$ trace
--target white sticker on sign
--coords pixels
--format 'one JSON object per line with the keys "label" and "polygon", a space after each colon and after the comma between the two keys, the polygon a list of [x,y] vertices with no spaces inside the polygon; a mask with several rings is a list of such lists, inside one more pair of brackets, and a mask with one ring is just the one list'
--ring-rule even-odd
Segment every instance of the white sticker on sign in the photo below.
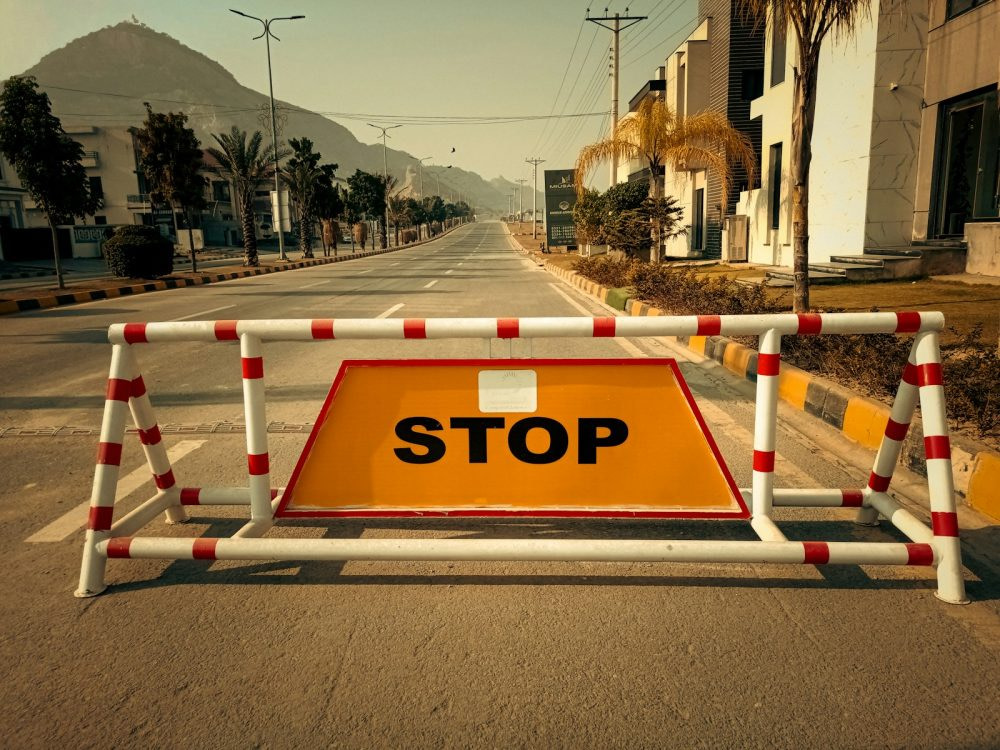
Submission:
{"label": "white sticker on sign", "polygon": [[490,413],[502,412],[521,413],[531,413],[537,410],[537,379],[535,370],[488,370],[479,372],[478,378],[479,390],[479,408],[481,412]]}

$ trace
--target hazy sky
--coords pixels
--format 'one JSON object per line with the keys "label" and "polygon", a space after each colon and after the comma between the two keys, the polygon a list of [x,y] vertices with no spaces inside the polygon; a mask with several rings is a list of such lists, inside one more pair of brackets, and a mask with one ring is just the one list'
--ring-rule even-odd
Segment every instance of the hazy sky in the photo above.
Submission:
{"label": "hazy sky", "polygon": [[[0,18],[5,29],[0,47],[0,76],[5,78],[31,67],[45,54],[91,31],[133,17],[220,62],[244,85],[267,94],[267,70],[263,40],[251,41],[260,24],[228,12],[230,6],[259,17],[304,14],[307,20],[277,22],[272,29],[283,41],[271,43],[275,96],[313,110],[361,115],[359,120],[334,117],[364,142],[375,142],[379,133],[364,123],[380,121],[376,115],[457,117],[567,114],[610,111],[608,61],[611,33],[583,20],[589,6],[593,15],[604,15],[604,5],[578,0],[270,0],[168,0],[0,0]],[[570,168],[580,146],[607,132],[607,121],[604,116],[502,124],[408,124],[391,132],[390,145],[419,157],[431,155],[435,164],[452,163],[487,177],[530,177],[529,155],[548,160],[540,168]],[[650,17],[622,34],[620,110],[693,27],[698,0],[634,0],[630,13]],[[610,12],[625,12],[625,2],[610,3]]]}

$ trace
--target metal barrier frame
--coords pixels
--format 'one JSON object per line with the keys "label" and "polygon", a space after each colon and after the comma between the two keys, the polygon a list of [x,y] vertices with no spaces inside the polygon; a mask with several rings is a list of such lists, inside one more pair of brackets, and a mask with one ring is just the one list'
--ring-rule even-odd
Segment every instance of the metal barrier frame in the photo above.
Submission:
{"label": "metal barrier frame", "polygon": [[[937,596],[947,603],[966,604],[939,344],[945,316],[937,312],[790,314],[738,316],[582,317],[396,319],[322,319],[193,321],[114,324],[109,328],[112,356],[77,597],[90,597],[104,592],[107,559],[304,560],[541,560],[923,565],[937,568]],[[261,539],[273,525],[282,490],[271,488],[264,392],[263,341],[390,339],[526,339],[560,337],[640,337],[698,335],[759,336],[752,486],[741,491],[751,502],[751,525],[761,541],[654,540]],[[867,486],[859,489],[774,489],[775,441],[782,336],[877,333],[915,335]],[[248,486],[236,488],[182,488],[177,485],[133,350],[150,342],[239,342],[246,426]],[[880,514],[910,539],[910,543],[789,541],[772,520],[773,506],[858,508],[857,523],[873,525]],[[888,490],[918,399],[922,415],[931,517],[930,529],[890,496]],[[186,521],[185,505],[249,505],[250,520],[230,538],[165,538],[133,536],[162,512],[169,524]],[[126,416],[130,412],[157,487],[157,493],[118,521],[113,518]]]}

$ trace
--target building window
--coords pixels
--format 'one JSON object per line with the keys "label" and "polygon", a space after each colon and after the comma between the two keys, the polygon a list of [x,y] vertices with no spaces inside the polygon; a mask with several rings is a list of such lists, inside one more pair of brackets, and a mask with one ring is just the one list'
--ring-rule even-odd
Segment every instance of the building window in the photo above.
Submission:
{"label": "building window", "polygon": [[103,215],[95,215],[94,218],[95,225],[107,225],[107,217]]}
{"label": "building window", "polygon": [[780,211],[782,164],[782,143],[770,146],[769,169],[770,182],[768,191],[769,197],[769,203],[770,225],[771,229],[778,229],[780,225]]}
{"label": "building window", "polygon": [[776,23],[772,23],[771,45],[771,65],[770,84],[772,87],[784,82],[785,77],[787,42],[787,26],[779,29]]}
{"label": "building window", "polygon": [[212,196],[214,201],[225,202],[231,202],[231,194],[229,182],[219,181],[212,181]]}
{"label": "building window", "polygon": [[950,19],[974,8],[985,4],[988,0],[948,0],[947,7],[947,18]]}
{"label": "building window", "polygon": [[743,101],[751,101],[763,95],[764,73],[763,69],[750,69],[741,71],[741,97]]}
{"label": "building window", "polygon": [[88,176],[89,183],[89,187],[91,195],[99,199],[103,199],[103,191],[102,178],[99,176]]}
{"label": "building window", "polygon": [[23,228],[23,224],[20,201],[0,199],[0,227],[11,228]]}
{"label": "building window", "polygon": [[695,190],[694,197],[691,245],[691,250],[699,250],[703,249],[704,243],[704,227],[705,223],[704,218],[705,213],[704,208],[704,200],[705,190],[702,188]]}

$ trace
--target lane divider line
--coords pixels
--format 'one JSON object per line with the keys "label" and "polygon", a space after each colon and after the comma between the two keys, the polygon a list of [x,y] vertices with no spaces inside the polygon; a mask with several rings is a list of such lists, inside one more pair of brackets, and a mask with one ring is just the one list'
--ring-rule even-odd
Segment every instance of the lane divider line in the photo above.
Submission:
{"label": "lane divider line", "polygon": [[[59,542],[69,537],[87,524],[90,505],[89,499],[25,539],[27,543],[48,543]],[[148,466],[144,464],[118,481],[116,500],[120,500],[154,479]],[[168,448],[167,453],[172,465],[186,455],[201,447],[208,440],[183,440]]]}
{"label": "lane divider line", "polygon": [[387,318],[394,313],[400,309],[404,307],[404,303],[398,303],[377,316],[376,315],[376,319],[383,319]]}
{"label": "lane divider line", "polygon": [[439,281],[436,279],[427,283],[423,288],[427,289],[433,287]]}
{"label": "lane divider line", "polygon": [[233,304],[214,308],[184,316],[172,319],[168,322],[178,322],[188,320],[205,315],[234,307],[237,305]]}

